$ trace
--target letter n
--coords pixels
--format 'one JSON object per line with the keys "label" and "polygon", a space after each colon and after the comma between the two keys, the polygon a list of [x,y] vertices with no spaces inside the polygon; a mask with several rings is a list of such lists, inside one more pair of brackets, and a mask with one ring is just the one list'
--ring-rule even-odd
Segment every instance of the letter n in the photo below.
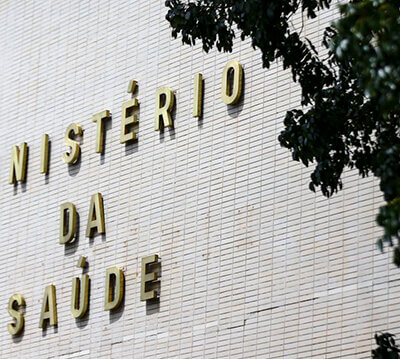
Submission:
{"label": "letter n", "polygon": [[25,181],[26,177],[27,156],[28,148],[27,143],[23,142],[20,146],[21,148],[15,145],[12,148],[10,168],[9,177],[9,183],[12,184],[16,183],[16,181]]}

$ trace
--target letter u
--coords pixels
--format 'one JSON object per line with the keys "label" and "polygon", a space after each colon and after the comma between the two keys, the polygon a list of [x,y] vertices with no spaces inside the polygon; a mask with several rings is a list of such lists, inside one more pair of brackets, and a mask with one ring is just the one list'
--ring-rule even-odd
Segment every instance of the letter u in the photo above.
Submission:
{"label": "letter u", "polygon": [[82,280],[77,277],[73,278],[72,283],[71,307],[71,313],[74,318],[82,318],[86,313],[88,308],[89,286],[89,275],[85,274],[82,276]]}

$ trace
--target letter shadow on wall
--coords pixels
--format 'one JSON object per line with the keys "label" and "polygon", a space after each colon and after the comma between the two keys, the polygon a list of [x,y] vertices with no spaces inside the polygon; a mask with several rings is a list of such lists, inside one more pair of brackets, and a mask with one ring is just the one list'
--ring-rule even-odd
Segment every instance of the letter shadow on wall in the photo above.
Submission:
{"label": "letter shadow on wall", "polygon": [[[139,143],[138,139],[140,135],[139,131],[140,123],[140,100],[139,103],[139,109],[136,113],[137,117],[137,121],[135,124],[129,125],[128,130],[136,132],[136,139],[134,140],[129,141],[125,143],[125,155],[127,156],[138,152],[139,150]],[[139,101],[140,89],[139,84],[136,84],[134,95],[132,98],[136,97]],[[135,110],[131,109],[127,114],[127,116],[128,116],[132,115]]]}
{"label": "letter shadow on wall", "polygon": [[[82,148],[80,148],[79,155],[75,163],[71,164],[68,164],[68,172],[71,177],[75,177],[80,171],[82,159]],[[81,140],[80,145],[84,144],[83,143],[83,140]],[[83,131],[84,133],[84,130]]]}
{"label": "letter shadow on wall", "polygon": [[[129,141],[125,143],[125,155],[128,156],[138,152],[139,150],[139,143],[138,138],[137,139]],[[138,130],[138,125],[137,123],[136,130]],[[138,132],[137,135],[138,136]]]}
{"label": "letter shadow on wall", "polygon": [[198,129],[202,129],[203,127],[204,108],[204,98],[205,90],[204,88],[205,82],[203,77],[202,82],[202,90],[201,99],[202,97],[201,106],[201,116],[197,118],[197,121]]}
{"label": "letter shadow on wall", "polygon": [[47,169],[47,173],[45,175],[45,184],[48,184],[49,182],[50,164],[51,153],[52,147],[52,142],[50,139],[48,142],[48,154]]}
{"label": "letter shadow on wall", "polygon": [[14,196],[18,194],[18,184],[20,184],[22,193],[26,192],[26,185],[28,180],[29,168],[29,146],[27,146],[27,154],[26,167],[25,171],[26,171],[25,177],[25,181],[15,181],[15,183],[13,185],[13,194]]}
{"label": "letter shadow on wall", "polygon": [[104,164],[105,162],[105,157],[107,145],[107,135],[110,129],[111,131],[112,127],[112,113],[110,113],[110,115],[104,123],[104,130],[103,147],[103,151],[100,155],[100,165]]}
{"label": "letter shadow on wall", "polygon": [[12,338],[13,343],[17,344],[21,342],[22,342],[25,333],[26,317],[26,303],[25,305],[20,307],[20,310],[25,320],[25,324],[21,332],[17,335],[13,335]]}
{"label": "letter shadow on wall", "polygon": [[[80,318],[75,318],[75,321],[76,325],[79,329],[83,329],[87,326],[89,322],[90,311],[90,307],[91,287],[91,280],[89,277],[88,290],[88,305],[87,310],[84,316]],[[87,261],[86,264],[83,270],[83,274],[87,274],[89,268],[89,264]]]}
{"label": "letter shadow on wall", "polygon": [[[166,134],[168,134],[170,140],[174,140],[176,136],[175,135],[175,129],[176,109],[176,96],[174,92],[173,97],[174,95],[174,101],[173,106],[171,110],[171,116],[173,127],[169,127],[165,128],[163,125],[163,123],[162,119],[159,119],[160,122],[162,126],[160,132],[159,130],[159,135],[160,143],[163,143],[165,140]],[[164,94],[162,98],[165,98]]]}
{"label": "letter shadow on wall", "polygon": [[41,329],[38,330],[42,330],[42,336],[43,338],[47,336],[47,332],[48,330],[52,330],[53,332],[51,333],[56,334],[58,333],[58,325],[50,325],[48,322],[45,327]]}
{"label": "letter shadow on wall", "polygon": [[243,71],[242,86],[242,90],[241,95],[239,100],[236,104],[232,105],[226,105],[228,114],[231,118],[237,118],[241,113],[242,112],[245,101],[245,71]]}
{"label": "letter shadow on wall", "polygon": [[96,232],[93,236],[88,238],[89,240],[89,245],[90,247],[94,245],[95,243],[95,241],[96,237],[100,237],[102,242],[105,242],[106,240],[106,233],[102,233],[100,234]]}
{"label": "letter shadow on wall", "polygon": [[157,313],[159,313],[160,309],[161,286],[162,268],[161,263],[161,259],[160,257],[160,261],[154,264],[153,265],[154,273],[155,271],[158,275],[158,280],[151,283],[151,289],[153,289],[157,291],[158,295],[158,297],[154,299],[146,301],[146,315],[151,315]]}
{"label": "letter shadow on wall", "polygon": [[126,291],[125,293],[126,285],[126,280],[124,280],[123,288],[123,292],[124,294],[121,302],[118,308],[109,311],[109,322],[112,323],[113,323],[119,320],[122,316],[124,312],[125,306],[125,299]]}
{"label": "letter shadow on wall", "polygon": [[76,231],[75,235],[74,240],[65,244],[64,245],[64,255],[66,256],[70,256],[75,254],[78,248],[79,241],[80,227],[80,217],[79,212],[76,212]]}

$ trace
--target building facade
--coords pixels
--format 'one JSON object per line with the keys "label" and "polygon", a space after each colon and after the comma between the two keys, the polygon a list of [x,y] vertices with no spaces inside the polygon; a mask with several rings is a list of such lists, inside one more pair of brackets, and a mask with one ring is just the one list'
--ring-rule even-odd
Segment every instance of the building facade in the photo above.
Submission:
{"label": "building facade", "polygon": [[[283,71],[280,63],[263,70],[259,52],[253,50],[248,41],[236,41],[233,53],[202,52],[200,45],[191,48],[172,38],[163,1],[12,1],[0,2],[1,84],[0,100],[2,140],[0,144],[0,215],[1,265],[0,302],[1,358],[369,358],[376,330],[400,333],[397,315],[400,305],[399,271],[391,264],[391,251],[380,254],[375,243],[381,232],[374,219],[383,200],[376,181],[351,171],[344,173],[344,189],[329,200],[308,190],[310,170],[291,159],[291,154],[277,143],[286,110],[299,106],[300,92],[288,71]],[[243,67],[242,93],[237,104],[226,105],[220,97],[226,63],[235,60]],[[104,310],[107,269],[116,267],[124,273],[123,300],[114,310]],[[161,87],[173,90],[174,104],[170,111],[174,126],[155,132],[156,93]],[[143,258],[158,255],[157,300],[142,300]],[[84,275],[89,275],[88,308],[82,318],[71,316],[72,282],[78,277],[83,288]],[[69,243],[60,244],[61,205],[72,202],[76,209],[76,235]],[[12,295],[20,293],[27,305],[15,308],[24,314],[24,327],[19,335],[9,335],[6,325],[13,322],[7,307]],[[319,45],[324,28],[336,16],[334,9],[305,24],[303,33]],[[63,163],[62,154],[74,152],[65,143],[66,130],[73,123],[81,126],[82,135],[70,138],[79,142],[80,154],[72,164]],[[126,134],[134,131],[138,139],[121,144],[121,123],[133,114],[123,111],[123,104],[137,98],[138,104],[133,110],[138,122],[127,126]],[[26,142],[26,179],[20,182],[15,167],[15,185],[8,182],[13,145],[18,145],[16,167],[23,165],[23,143]],[[195,93],[194,77],[201,72],[203,79],[202,117],[193,117]],[[98,128],[92,117],[107,110],[111,113],[104,122],[104,147],[101,153],[95,151]],[[45,328],[39,328],[41,313],[54,316],[51,299],[56,300],[57,326],[44,318]],[[92,237],[86,236],[91,220],[99,220],[100,212],[104,213],[104,231],[94,222]],[[90,204],[94,195],[100,193],[103,205]],[[115,280],[111,285],[111,300],[118,296]],[[48,169],[41,174],[41,164],[48,154]],[[82,256],[88,262],[83,269],[77,264]],[[55,291],[45,298],[45,289],[52,285]],[[48,134],[48,147],[42,145],[42,135]],[[66,212],[66,223],[73,215]],[[162,95],[160,107],[167,101]],[[294,22],[301,27],[301,18]]]}

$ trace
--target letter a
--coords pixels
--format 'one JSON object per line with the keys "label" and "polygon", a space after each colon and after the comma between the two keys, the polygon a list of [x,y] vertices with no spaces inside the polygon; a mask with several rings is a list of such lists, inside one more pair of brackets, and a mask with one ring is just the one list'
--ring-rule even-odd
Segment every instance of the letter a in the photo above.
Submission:
{"label": "letter a", "polygon": [[42,304],[41,315],[40,317],[39,328],[46,328],[47,324],[47,320],[49,320],[49,324],[54,326],[58,324],[56,304],[56,290],[54,285],[50,285],[45,288],[44,298]]}
{"label": "letter a", "polygon": [[86,237],[92,238],[96,229],[99,234],[105,233],[105,227],[104,214],[103,201],[101,193],[97,193],[92,195],[90,205],[86,233]]}

